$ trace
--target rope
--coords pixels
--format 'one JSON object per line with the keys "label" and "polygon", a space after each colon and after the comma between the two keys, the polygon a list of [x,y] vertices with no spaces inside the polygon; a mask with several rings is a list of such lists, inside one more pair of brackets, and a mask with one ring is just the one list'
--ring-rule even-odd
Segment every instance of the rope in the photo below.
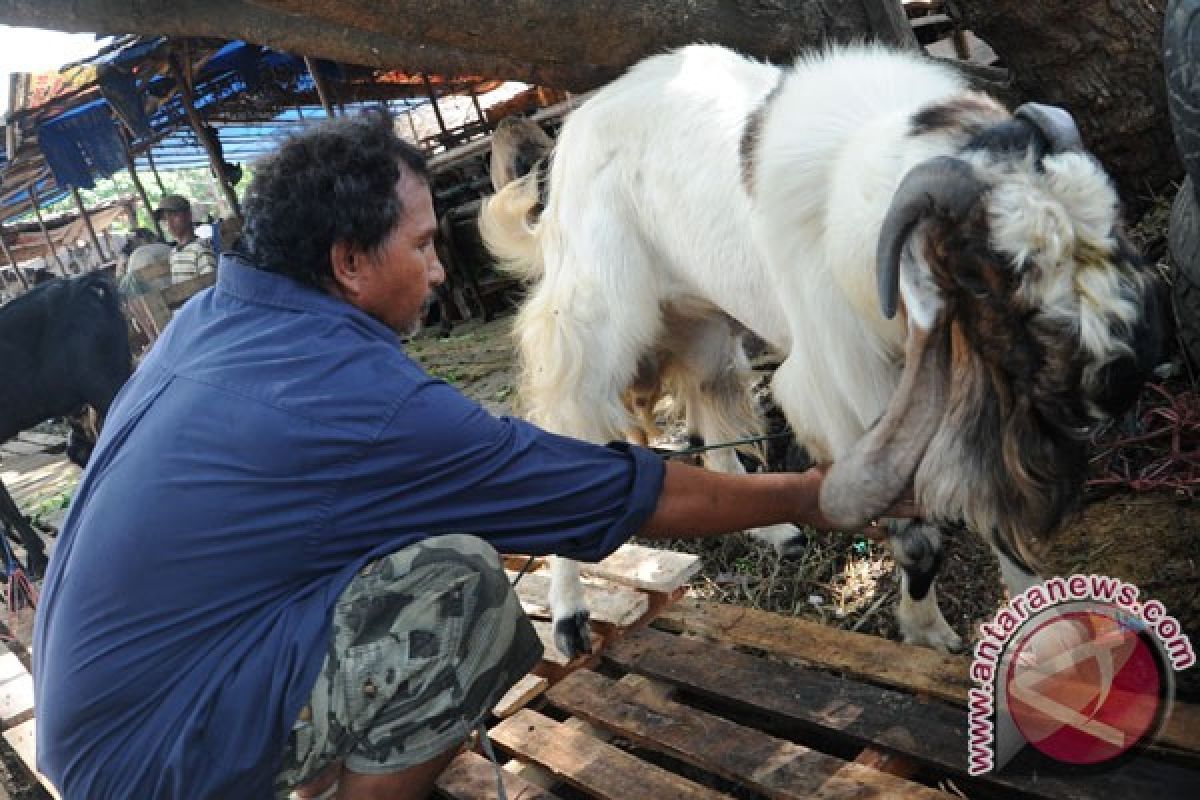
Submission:
{"label": "rope", "polygon": [[783,432],[735,440],[729,442],[707,445],[700,445],[679,450],[656,447],[648,448],[665,459],[677,458],[700,454],[712,450],[738,446],[766,441],[786,438],[792,435],[790,431]]}
{"label": "rope", "polygon": [[513,580],[511,585],[514,589],[521,579],[529,570],[537,558],[531,555]]}

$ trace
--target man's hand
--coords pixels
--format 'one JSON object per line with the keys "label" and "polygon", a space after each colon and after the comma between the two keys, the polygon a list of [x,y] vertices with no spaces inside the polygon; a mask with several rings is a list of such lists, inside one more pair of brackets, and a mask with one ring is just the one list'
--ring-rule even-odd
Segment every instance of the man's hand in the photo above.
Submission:
{"label": "man's hand", "polygon": [[[913,518],[921,515],[910,488],[886,511],[879,518]],[[842,529],[824,517],[820,510],[818,502],[813,519],[798,520],[818,530],[837,531]],[[888,538],[889,534],[888,529],[877,519],[861,531],[862,535],[877,541]],[[812,490],[819,499],[821,483],[824,479],[831,465],[825,464],[812,467],[803,475],[810,476],[815,482],[815,486]]]}

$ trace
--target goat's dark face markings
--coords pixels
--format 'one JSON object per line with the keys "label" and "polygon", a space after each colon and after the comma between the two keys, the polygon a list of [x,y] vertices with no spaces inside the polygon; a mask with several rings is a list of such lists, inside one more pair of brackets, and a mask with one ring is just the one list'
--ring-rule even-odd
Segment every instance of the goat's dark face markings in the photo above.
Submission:
{"label": "goat's dark face markings", "polygon": [[[952,330],[943,418],[914,477],[923,505],[942,516],[960,515],[1020,565],[1036,572],[1038,545],[1079,502],[1086,466],[1084,433],[1090,426],[1130,405],[1159,351],[1154,282],[1118,230],[1115,197],[1104,175],[1086,156],[1071,154],[1066,165],[1051,163],[1048,172],[1016,168],[1004,159],[1027,163],[1042,156],[1034,149],[1015,153],[1011,146],[1021,126],[1005,125],[1000,136],[977,135],[972,142],[999,141],[999,150],[977,150],[971,161],[984,186],[978,203],[958,220],[934,219],[917,228],[914,253],[941,295],[938,323]],[[1029,175],[1046,177],[1045,185]]]}

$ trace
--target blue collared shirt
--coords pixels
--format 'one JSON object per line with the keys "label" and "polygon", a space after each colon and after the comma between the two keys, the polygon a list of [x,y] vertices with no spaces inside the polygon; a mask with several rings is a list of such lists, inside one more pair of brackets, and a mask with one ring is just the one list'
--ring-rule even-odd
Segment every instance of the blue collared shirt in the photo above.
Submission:
{"label": "blue collared shirt", "polygon": [[520,420],[493,417],[445,383],[431,377],[407,357],[397,336],[378,321],[337,299],[226,256],[216,286],[199,294],[183,308],[117,398],[51,558],[34,632],[38,766],[69,799],[269,798],[287,736],[323,662],[332,607],[355,572],[367,561],[429,536],[458,532],[480,535],[502,551],[601,559],[636,532],[652,512],[662,486],[663,466],[650,452],[636,448],[602,447],[548,434]]}

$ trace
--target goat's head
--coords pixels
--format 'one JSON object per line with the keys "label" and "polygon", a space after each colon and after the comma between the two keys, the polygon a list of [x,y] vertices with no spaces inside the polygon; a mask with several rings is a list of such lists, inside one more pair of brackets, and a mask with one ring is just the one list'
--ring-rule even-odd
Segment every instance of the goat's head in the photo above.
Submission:
{"label": "goat's head", "polygon": [[1076,125],[1064,110],[1029,104],[999,123],[980,127],[958,156],[934,158],[915,167],[901,180],[883,224],[876,254],[881,303],[885,316],[894,316],[902,299],[908,330],[905,367],[900,384],[881,419],[831,471],[822,490],[822,507],[831,519],[852,528],[883,512],[912,481],[920,505],[933,519],[961,520],[996,543],[1016,562],[1035,572],[1040,538],[1053,532],[1080,498],[1086,468],[1085,447],[1089,427],[1128,408],[1159,354],[1161,335],[1156,283],[1122,235],[1114,188],[1096,161],[1082,150]]}

